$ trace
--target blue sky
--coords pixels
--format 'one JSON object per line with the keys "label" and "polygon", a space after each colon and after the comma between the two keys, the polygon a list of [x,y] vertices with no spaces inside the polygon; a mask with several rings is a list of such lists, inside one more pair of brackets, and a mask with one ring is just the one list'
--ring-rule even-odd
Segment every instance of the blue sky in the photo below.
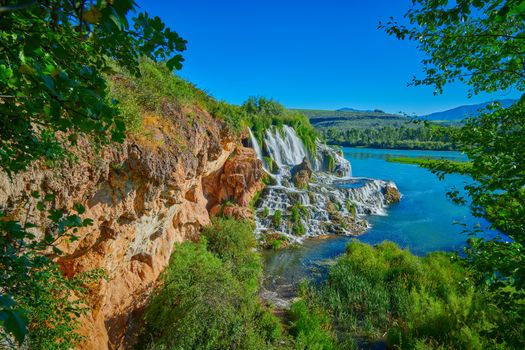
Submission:
{"label": "blue sky", "polygon": [[410,5],[412,0],[380,0],[372,1],[342,0],[186,0],[152,1],[138,0],[142,9],[161,18],[188,41],[188,50],[182,54],[186,60],[179,74],[219,99],[238,104],[250,96],[264,96],[273,98],[290,108],[336,109],[346,107],[361,109],[381,109],[386,111],[422,114],[448,109],[464,104],[472,104],[498,98],[518,98],[518,93],[482,95],[468,99],[466,86],[458,84],[447,86],[444,94],[436,97],[431,87],[406,87],[413,75],[422,76],[421,55],[414,43],[399,41],[377,29],[379,21],[386,21],[391,15],[399,19]]}

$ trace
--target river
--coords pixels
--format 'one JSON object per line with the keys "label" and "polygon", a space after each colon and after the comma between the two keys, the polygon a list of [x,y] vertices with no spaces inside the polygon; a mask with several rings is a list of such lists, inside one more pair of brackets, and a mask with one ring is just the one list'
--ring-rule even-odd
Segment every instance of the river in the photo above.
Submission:
{"label": "river", "polygon": [[[469,177],[458,175],[448,175],[441,181],[431,172],[416,165],[387,162],[387,157],[430,157],[438,159],[465,160],[465,156],[459,152],[437,151],[386,150],[358,148],[344,148],[344,155],[351,163],[353,176],[374,178],[394,181],[403,195],[400,202],[389,207],[385,216],[372,216],[368,218],[371,225],[371,229],[356,239],[373,245],[389,239],[419,256],[434,251],[448,251],[461,250],[469,236],[463,230],[475,227],[488,228],[487,220],[476,218],[471,215],[468,206],[460,206],[453,203],[446,196],[446,192],[454,189],[462,190],[465,184],[472,181]],[[264,289],[285,299],[293,296],[298,282],[305,278],[316,280],[323,277],[331,260],[344,252],[346,244],[353,238],[342,236],[334,236],[330,238],[306,240],[301,246],[277,251],[267,251],[263,253],[265,261],[265,274]],[[491,237],[497,233],[489,232]]]}

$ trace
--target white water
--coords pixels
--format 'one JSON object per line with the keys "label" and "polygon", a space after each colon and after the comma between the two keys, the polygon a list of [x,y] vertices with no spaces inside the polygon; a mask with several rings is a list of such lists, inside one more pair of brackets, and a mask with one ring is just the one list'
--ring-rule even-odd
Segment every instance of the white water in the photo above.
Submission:
{"label": "white water", "polygon": [[253,148],[256,153],[258,159],[262,160],[264,164],[264,162],[261,149],[257,140],[253,134],[250,128],[248,128],[250,136],[251,143]]}
{"label": "white water", "polygon": [[[358,178],[351,178],[351,164],[336,151],[318,140],[316,144],[316,150],[314,155],[309,154],[293,128],[285,125],[281,131],[275,128],[266,130],[264,140],[267,154],[278,166],[271,175],[277,183],[266,188],[255,212],[257,235],[274,232],[285,235],[290,241],[300,242],[305,238],[330,233],[336,233],[350,235],[360,233],[368,226],[364,215],[385,215],[386,200],[384,193],[386,187],[396,185],[379,180]],[[301,189],[294,186],[291,180],[293,167],[302,163],[305,158],[311,162],[314,173],[308,189]],[[294,234],[294,225],[291,221],[292,208],[301,207],[300,223],[304,228],[304,235]],[[258,158],[264,162],[264,144],[261,148],[250,129],[251,142]],[[333,221],[334,211],[337,207],[338,214],[346,224],[339,224]],[[277,226],[272,219],[277,211],[281,212],[283,218]],[[327,172],[329,157],[334,160],[334,173]],[[348,205],[355,207],[357,217],[353,215]]]}
{"label": "white water", "polygon": [[284,166],[293,166],[301,163],[307,154],[306,149],[303,143],[297,135],[294,129],[284,124],[283,130],[270,129],[266,130],[265,137],[265,142],[272,158],[281,169]]}

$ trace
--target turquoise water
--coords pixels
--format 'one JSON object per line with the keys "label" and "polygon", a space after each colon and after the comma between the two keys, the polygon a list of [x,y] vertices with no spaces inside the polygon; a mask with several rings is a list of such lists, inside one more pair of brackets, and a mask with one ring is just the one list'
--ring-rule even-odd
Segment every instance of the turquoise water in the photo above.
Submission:
{"label": "turquoise water", "polygon": [[465,228],[461,224],[470,229],[479,224],[483,229],[488,227],[487,221],[481,218],[474,218],[470,213],[468,206],[458,206],[445,197],[447,192],[453,189],[462,190],[464,185],[472,181],[469,177],[458,175],[448,175],[442,182],[433,174],[427,170],[411,164],[388,163],[385,159],[391,156],[443,158],[453,160],[466,160],[465,156],[458,152],[361,149],[344,148],[345,157],[352,163],[353,176],[364,176],[394,181],[403,195],[402,200],[388,209],[388,215],[383,217],[374,216],[369,218],[372,228],[364,235],[358,238],[362,241],[373,244],[378,243],[386,239],[396,242],[403,247],[407,247],[415,254],[424,254],[432,251],[441,250],[447,251],[458,250],[463,247],[468,236],[463,232]]}
{"label": "turquoise water", "polygon": [[[372,226],[359,240],[367,243],[374,244],[387,240],[393,241],[403,247],[407,247],[414,253],[420,255],[439,250],[446,251],[461,250],[469,236],[463,230],[477,226],[488,228],[488,222],[481,218],[475,218],[470,214],[468,206],[458,206],[446,198],[446,192],[453,189],[462,190],[465,184],[471,182],[470,178],[460,175],[449,175],[442,181],[429,171],[415,165],[386,162],[387,158],[396,156],[441,158],[453,160],[466,160],[465,156],[458,152],[391,150],[344,148],[344,156],[352,163],[352,176],[367,177],[394,181],[403,196],[400,202],[389,207],[386,216],[372,216],[368,218]],[[266,260],[267,288],[272,289],[293,285],[306,276],[311,277],[326,270],[323,260],[332,259],[343,253],[346,245],[352,238],[336,236],[330,239],[306,241],[300,248],[265,253]],[[496,234],[492,232],[488,235],[492,237]]]}

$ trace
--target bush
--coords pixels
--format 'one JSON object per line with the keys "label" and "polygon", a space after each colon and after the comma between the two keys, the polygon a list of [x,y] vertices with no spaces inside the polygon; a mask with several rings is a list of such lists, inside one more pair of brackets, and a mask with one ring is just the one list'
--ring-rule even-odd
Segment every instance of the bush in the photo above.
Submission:
{"label": "bush", "polygon": [[276,210],[273,215],[272,219],[272,223],[274,227],[276,229],[280,227],[282,219],[282,213],[280,210]]}
{"label": "bush", "polygon": [[403,349],[418,349],[422,348],[437,349],[445,348],[464,349],[507,348],[505,344],[499,344],[485,334],[496,326],[496,322],[502,315],[501,311],[494,307],[484,292],[475,288],[470,273],[449,255],[442,253],[434,253],[424,257],[417,257],[387,241],[375,247],[354,241],[347,246],[346,254],[337,260],[337,264],[331,268],[327,281],[318,288],[310,287],[310,291],[305,294],[306,300],[316,308],[324,309],[330,315],[339,346],[349,338],[358,338],[376,341],[386,334],[389,347]]}
{"label": "bush", "polygon": [[239,221],[223,218],[214,218],[211,225],[203,229],[202,236],[205,237],[208,243],[208,250],[216,255],[226,264],[227,264],[236,277],[252,292],[257,292],[259,281],[262,275],[262,263],[259,255],[253,252],[257,243],[253,231],[254,229],[251,223],[244,221]]}
{"label": "bush", "polygon": [[142,347],[153,349],[263,349],[272,348],[278,339],[282,337],[282,327],[277,318],[259,302],[257,294],[257,284],[252,284],[260,277],[261,263],[256,253],[252,252],[254,242],[251,225],[229,219],[217,219],[203,231],[203,239],[196,243],[188,242],[177,245],[167,268],[161,278],[162,286],[153,293],[145,314],[145,329]]}
{"label": "bush", "polygon": [[320,309],[315,307],[309,306],[306,301],[302,300],[294,303],[290,309],[291,327],[291,332],[295,339],[295,349],[308,349],[325,350],[336,349],[336,348],[333,336],[330,331],[329,317]]}

